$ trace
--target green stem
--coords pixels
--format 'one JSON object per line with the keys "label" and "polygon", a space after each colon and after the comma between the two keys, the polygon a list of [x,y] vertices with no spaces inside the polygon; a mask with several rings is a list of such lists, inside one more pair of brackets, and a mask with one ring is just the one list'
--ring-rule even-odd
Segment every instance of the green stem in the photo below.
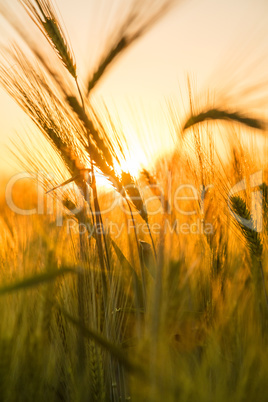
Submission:
{"label": "green stem", "polygon": [[265,298],[267,308],[268,310],[268,297],[265,284],[265,280],[263,268],[262,263],[260,260],[259,264],[261,272],[263,286]]}
{"label": "green stem", "polygon": [[144,274],[145,270],[143,259],[141,254],[141,250],[140,245],[138,239],[135,221],[134,218],[132,211],[131,206],[128,200],[126,199],[127,204],[130,211],[132,221],[134,229],[135,237],[138,250],[139,260],[141,272],[142,284],[143,289],[144,305],[144,309],[145,307],[146,293],[145,278]]}
{"label": "green stem", "polygon": [[82,107],[85,113],[85,105],[81,90],[78,82],[78,78],[76,76],[75,80],[78,92],[82,103]]}
{"label": "green stem", "polygon": [[154,242],[151,231],[150,226],[148,222],[146,222],[149,233],[151,240],[151,241],[153,248],[155,259],[155,261],[157,261],[157,257],[156,250]]}

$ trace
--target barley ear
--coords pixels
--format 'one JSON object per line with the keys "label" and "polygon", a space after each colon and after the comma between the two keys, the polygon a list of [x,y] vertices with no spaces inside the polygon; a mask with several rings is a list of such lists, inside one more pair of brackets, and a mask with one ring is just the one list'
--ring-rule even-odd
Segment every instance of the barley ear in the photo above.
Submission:
{"label": "barley ear", "polygon": [[70,73],[75,79],[77,78],[76,65],[70,51],[69,51],[67,43],[57,22],[57,21],[46,17],[46,20],[43,25],[52,44],[53,44],[58,55],[67,69]]}
{"label": "barley ear", "polygon": [[263,121],[245,115],[238,112],[230,112],[223,110],[214,108],[198,114],[194,114],[189,117],[185,123],[183,127],[183,131],[192,127],[197,124],[201,123],[208,120],[215,120],[230,121],[239,123],[251,128],[262,130],[264,130],[266,125]]}
{"label": "barley ear", "polygon": [[[230,200],[232,209],[234,213],[239,227],[245,239],[250,252],[251,257],[260,260],[262,256],[263,248],[262,242],[259,233],[255,230],[253,222],[251,216],[250,212],[247,207],[245,201],[241,197],[237,196],[232,196]],[[250,222],[252,227],[245,226],[245,221]]]}
{"label": "barley ear", "polygon": [[[265,277],[263,267],[262,258],[263,250],[263,246],[261,238],[259,233],[255,229],[253,225],[252,228],[245,225],[245,221],[253,223],[250,212],[247,207],[245,201],[241,197],[237,196],[232,196],[230,200],[233,211],[235,215],[236,220],[241,231],[245,239],[250,252],[250,254],[253,264],[253,270],[252,274],[255,279],[257,283],[257,290],[260,283],[262,283],[263,290],[267,309],[268,309],[268,297],[266,289]],[[255,270],[254,267],[258,266],[258,271]]]}
{"label": "barley ear", "polygon": [[119,41],[111,50],[108,54],[102,61],[97,69],[93,74],[88,83],[87,93],[89,96],[89,94],[97,84],[107,69],[110,65],[116,58],[119,54],[121,52],[128,46],[127,40],[123,37]]}
{"label": "barley ear", "polygon": [[70,45],[69,45],[67,40],[62,29],[55,11],[52,5],[49,0],[20,0],[21,4],[23,5],[27,12],[30,17],[36,25],[40,29],[59,57],[70,74],[76,79],[77,79],[76,63],[75,62]]}

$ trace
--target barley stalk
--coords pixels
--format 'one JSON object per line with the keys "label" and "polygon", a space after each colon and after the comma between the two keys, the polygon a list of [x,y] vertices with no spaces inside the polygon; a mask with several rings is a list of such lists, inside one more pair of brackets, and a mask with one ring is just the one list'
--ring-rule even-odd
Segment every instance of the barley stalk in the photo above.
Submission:
{"label": "barley stalk", "polygon": [[258,266],[260,270],[264,293],[265,297],[265,301],[268,309],[268,297],[266,289],[265,279],[262,262],[263,246],[259,233],[253,228],[247,227],[243,221],[244,220],[248,221],[248,222],[252,221],[251,215],[244,200],[238,196],[232,196],[230,200],[232,208],[235,214],[236,220],[237,218],[238,225],[245,239],[250,252],[251,257],[254,261],[255,258],[258,263]]}

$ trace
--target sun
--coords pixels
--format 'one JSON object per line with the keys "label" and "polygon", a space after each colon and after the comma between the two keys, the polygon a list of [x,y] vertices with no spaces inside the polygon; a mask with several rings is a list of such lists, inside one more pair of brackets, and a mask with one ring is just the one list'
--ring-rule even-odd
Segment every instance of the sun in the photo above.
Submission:
{"label": "sun", "polygon": [[117,175],[119,176],[123,173],[121,172],[126,172],[130,173],[132,177],[137,178],[142,169],[143,164],[142,163],[140,159],[132,157],[134,158],[129,158],[126,160],[124,160],[120,161],[120,165],[117,161],[114,161],[114,168]]}

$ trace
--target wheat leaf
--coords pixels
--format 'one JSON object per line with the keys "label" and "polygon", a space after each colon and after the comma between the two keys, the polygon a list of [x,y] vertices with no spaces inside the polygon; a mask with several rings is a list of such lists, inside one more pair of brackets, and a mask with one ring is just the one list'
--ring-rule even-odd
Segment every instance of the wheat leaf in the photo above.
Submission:
{"label": "wheat leaf", "polygon": [[94,330],[88,328],[79,320],[73,317],[67,312],[59,308],[63,316],[76,327],[80,331],[83,336],[87,338],[92,339],[104,349],[107,351],[125,367],[128,371],[133,372],[141,372],[141,367],[134,363],[127,357],[125,352],[120,346],[113,343]]}
{"label": "wheat leaf", "polygon": [[47,283],[53,281],[57,278],[63,276],[67,274],[74,274],[78,272],[74,269],[70,268],[62,268],[62,269],[54,271],[38,274],[31,277],[25,278],[12,284],[7,285],[1,288],[0,289],[0,296],[22,290],[27,290],[25,289],[33,288],[42,284]]}

